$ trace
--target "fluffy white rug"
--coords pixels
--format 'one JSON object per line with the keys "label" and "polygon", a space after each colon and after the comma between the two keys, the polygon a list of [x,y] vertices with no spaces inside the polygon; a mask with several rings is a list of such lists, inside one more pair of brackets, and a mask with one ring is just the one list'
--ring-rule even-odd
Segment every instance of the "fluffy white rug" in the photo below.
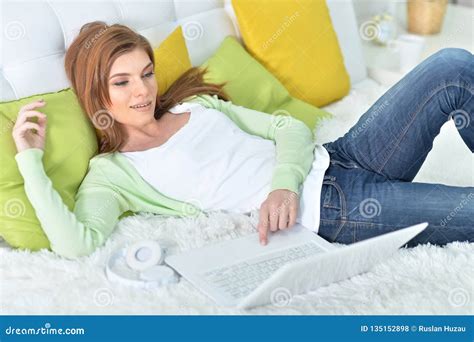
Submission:
{"label": "fluffy white rug", "polygon": [[[45,250],[35,253],[13,250],[5,245],[0,246],[0,314],[246,314],[472,314],[474,310],[473,298],[474,268],[474,244],[462,243],[452,243],[443,248],[427,245],[401,250],[392,258],[374,268],[371,272],[317,290],[306,295],[290,298],[282,304],[257,308],[247,312],[218,306],[184,279],[178,284],[156,289],[138,289],[109,282],[105,276],[104,268],[107,258],[116,248],[144,238],[157,240],[168,247],[171,253],[186,250],[252,233],[258,220],[256,211],[251,216],[215,212],[197,219],[168,217],[142,214],[122,220],[107,243],[93,254],[76,261],[67,260]],[[435,148],[417,177],[418,181],[437,182],[455,185],[474,185],[472,177],[474,165],[472,155],[448,124],[435,143]],[[341,135],[351,127],[357,119],[386,89],[368,80],[360,84],[344,99],[326,108],[337,115],[321,129],[317,139],[321,142],[329,141]]]}
{"label": "fluffy white rug", "polygon": [[[90,256],[77,261],[62,259],[45,250],[33,254],[26,252],[11,252],[0,248],[2,283],[1,289],[2,314],[242,314],[246,312],[228,308],[218,307],[207,297],[182,278],[178,284],[156,289],[139,289],[109,282],[104,273],[104,267],[107,257],[117,248],[138,239],[147,238],[156,239],[169,248],[170,253],[202,246],[209,243],[245,235],[253,232],[257,219],[256,211],[250,216],[215,212],[197,219],[180,219],[143,214],[122,220],[106,245]],[[474,254],[474,244],[453,243],[444,248],[425,245],[399,251],[394,257],[379,265],[370,272],[307,294],[283,299],[280,305],[272,305],[249,310],[249,314],[469,314],[473,312],[472,294]]]}

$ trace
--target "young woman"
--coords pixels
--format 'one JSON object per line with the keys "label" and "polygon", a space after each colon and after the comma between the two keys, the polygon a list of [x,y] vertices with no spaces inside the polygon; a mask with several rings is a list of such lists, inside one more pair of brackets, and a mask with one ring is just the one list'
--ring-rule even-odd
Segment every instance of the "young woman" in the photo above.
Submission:
{"label": "young woman", "polygon": [[[351,243],[425,221],[431,225],[408,244],[429,243],[442,245],[451,241],[474,241],[474,187],[459,187],[411,182],[419,170],[443,124],[453,118],[466,145],[474,152],[474,100],[473,93],[474,59],[470,52],[459,49],[444,49],[425,60],[379,99],[347,134],[335,141],[322,146],[314,143],[312,132],[300,121],[284,116],[273,116],[234,105],[228,99],[220,85],[206,83],[199,69],[190,69],[163,95],[159,96],[155,78],[153,50],[147,40],[125,26],[117,24],[109,26],[102,22],[85,24],[67,52],[65,60],[66,73],[84,111],[98,130],[101,153],[90,161],[89,170],[78,191],[74,214],[65,206],[45,173],[42,163],[47,117],[39,111],[45,102],[33,102],[20,109],[13,133],[18,152],[16,159],[25,184],[25,190],[50,241],[52,250],[66,258],[90,254],[108,238],[121,215],[128,211],[193,217],[203,211],[222,210],[245,213],[259,208],[259,234],[261,243],[266,244],[268,232],[288,228],[299,222],[331,242]],[[38,116],[38,123],[28,121]]]}

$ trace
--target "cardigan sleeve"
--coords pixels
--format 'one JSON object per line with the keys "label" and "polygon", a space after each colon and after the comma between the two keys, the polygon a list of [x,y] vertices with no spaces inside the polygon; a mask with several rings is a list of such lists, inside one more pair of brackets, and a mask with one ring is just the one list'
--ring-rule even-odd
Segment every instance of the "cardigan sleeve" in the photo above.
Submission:
{"label": "cardigan sleeve", "polygon": [[309,172],[314,159],[314,153],[315,143],[313,134],[309,128],[301,121],[290,116],[278,115],[272,115],[240,106],[232,104],[232,102],[219,99],[216,95],[212,96],[208,95],[201,95],[196,97],[196,100],[206,106],[219,110],[225,114],[240,128],[247,133],[259,136],[265,139],[274,140],[276,148],[276,164],[271,183],[271,191],[278,189],[285,189],[290,190],[300,195],[300,185],[302,184]]}
{"label": "cardigan sleeve", "polygon": [[30,148],[16,154],[15,158],[24,181],[24,188],[27,196],[34,209],[44,231],[50,242],[51,249],[59,255],[69,258],[73,258],[91,254],[97,247],[101,246],[114,229],[120,215],[127,210],[127,204],[113,188],[95,181],[96,176],[89,172],[84,179],[76,194],[74,212],[70,211],[54,188],[50,179],[45,172],[42,161],[43,150],[36,148]]}

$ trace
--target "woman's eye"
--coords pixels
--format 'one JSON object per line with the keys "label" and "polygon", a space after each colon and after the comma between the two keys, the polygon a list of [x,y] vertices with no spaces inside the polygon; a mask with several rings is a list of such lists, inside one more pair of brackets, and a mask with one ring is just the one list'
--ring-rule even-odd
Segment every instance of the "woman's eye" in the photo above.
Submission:
{"label": "woman's eye", "polygon": [[[127,81],[124,81],[120,82],[114,83],[115,86],[123,86],[129,82]],[[150,72],[144,75],[144,77],[150,78],[150,76],[151,78],[154,74],[153,70],[152,72]]]}

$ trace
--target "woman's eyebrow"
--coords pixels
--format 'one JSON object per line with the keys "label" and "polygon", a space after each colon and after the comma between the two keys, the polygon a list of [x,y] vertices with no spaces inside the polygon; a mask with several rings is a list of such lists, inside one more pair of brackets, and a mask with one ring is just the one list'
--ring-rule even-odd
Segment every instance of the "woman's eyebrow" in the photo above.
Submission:
{"label": "woman's eyebrow", "polygon": [[[118,73],[113,75],[108,79],[110,79],[117,76],[127,76],[131,74],[128,73]],[[151,61],[150,63],[146,65],[143,69],[143,71],[149,67],[150,65],[154,65],[153,64]]]}

